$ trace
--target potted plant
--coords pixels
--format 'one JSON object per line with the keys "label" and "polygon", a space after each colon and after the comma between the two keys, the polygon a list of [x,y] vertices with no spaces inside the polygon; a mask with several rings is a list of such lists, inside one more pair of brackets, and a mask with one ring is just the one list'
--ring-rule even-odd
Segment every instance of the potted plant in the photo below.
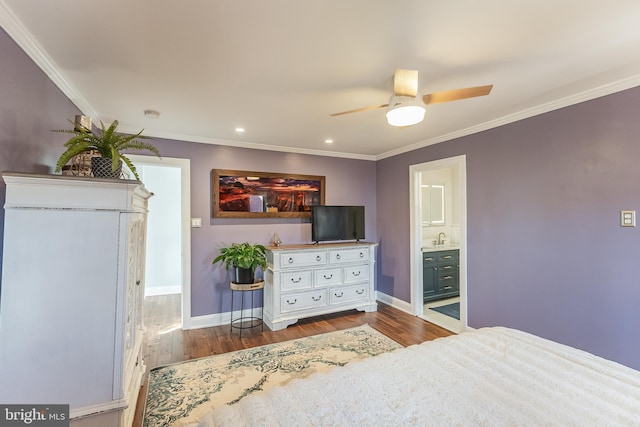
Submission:
{"label": "potted plant", "polygon": [[84,152],[96,151],[101,155],[91,158],[93,175],[97,177],[116,178],[120,177],[123,162],[127,165],[136,178],[140,179],[134,166],[130,159],[120,152],[124,150],[147,150],[160,157],[158,149],[151,144],[139,139],[151,139],[142,135],[142,130],[135,135],[122,134],[115,132],[119,122],[115,119],[108,128],[102,121],[100,134],[94,134],[91,129],[81,124],[74,123],[74,129],[54,130],[54,132],[69,133],[74,135],[64,145],[67,149],[59,158],[56,167],[56,172],[60,171],[73,157]]}
{"label": "potted plant", "polygon": [[260,244],[256,244],[252,245],[246,242],[242,243],[234,243],[229,246],[222,248],[219,256],[214,259],[212,263],[224,262],[227,271],[233,264],[234,270],[234,282],[240,284],[250,284],[254,282],[255,271],[256,267],[261,266],[264,270],[266,267],[266,250],[264,246]]}

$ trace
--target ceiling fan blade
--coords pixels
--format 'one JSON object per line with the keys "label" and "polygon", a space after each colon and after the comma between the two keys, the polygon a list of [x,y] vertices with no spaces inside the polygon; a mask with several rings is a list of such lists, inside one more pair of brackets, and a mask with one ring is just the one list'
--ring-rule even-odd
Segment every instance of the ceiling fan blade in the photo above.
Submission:
{"label": "ceiling fan blade", "polygon": [[360,112],[368,111],[387,107],[390,104],[384,104],[382,105],[365,107],[347,111],[336,113],[330,114],[331,118],[332,117],[343,115]]}
{"label": "ceiling fan blade", "polygon": [[394,75],[394,94],[400,96],[407,96],[416,97],[418,89],[418,71],[414,70],[396,69]]}
{"label": "ceiling fan blade", "polygon": [[427,94],[423,96],[423,102],[426,104],[432,104],[453,101],[470,98],[488,95],[491,92],[493,85],[484,85],[486,86],[481,86],[458,89]]}

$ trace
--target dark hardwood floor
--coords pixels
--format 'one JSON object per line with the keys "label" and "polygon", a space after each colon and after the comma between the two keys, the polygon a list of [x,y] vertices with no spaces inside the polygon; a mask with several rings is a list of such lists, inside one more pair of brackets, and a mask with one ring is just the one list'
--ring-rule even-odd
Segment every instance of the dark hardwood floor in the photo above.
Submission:
{"label": "dark hardwood floor", "polygon": [[378,302],[378,312],[366,313],[354,310],[311,318],[303,319],[283,330],[274,332],[265,327],[264,332],[258,328],[243,330],[243,335],[240,339],[237,329],[231,332],[228,325],[184,331],[180,329],[180,295],[165,295],[145,298],[144,315],[146,329],[143,353],[147,371],[138,400],[133,426],[141,427],[147,385],[148,371],[157,367],[192,359],[244,349],[359,326],[367,323],[375,329],[403,345],[407,346],[450,335],[449,331],[384,304]]}

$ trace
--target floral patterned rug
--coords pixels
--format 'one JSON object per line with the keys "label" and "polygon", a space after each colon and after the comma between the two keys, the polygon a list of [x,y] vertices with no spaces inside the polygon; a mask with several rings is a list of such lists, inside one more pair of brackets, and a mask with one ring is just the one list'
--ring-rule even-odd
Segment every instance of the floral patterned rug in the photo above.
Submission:
{"label": "floral patterned rug", "polygon": [[334,366],[342,366],[353,360],[363,359],[403,347],[366,324],[359,327],[208,357],[154,369],[150,373],[144,421],[144,427],[177,427],[197,422],[206,412],[221,405],[232,404],[253,393],[286,383],[295,378],[304,378],[313,373],[329,370]]}

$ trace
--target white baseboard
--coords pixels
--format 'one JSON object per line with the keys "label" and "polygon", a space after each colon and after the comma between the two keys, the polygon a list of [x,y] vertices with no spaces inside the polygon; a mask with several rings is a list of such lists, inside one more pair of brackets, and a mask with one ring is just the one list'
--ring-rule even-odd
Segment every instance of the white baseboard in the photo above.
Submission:
{"label": "white baseboard", "polygon": [[145,296],[155,296],[173,294],[178,294],[182,292],[182,289],[180,285],[175,286],[157,286],[145,287]]}
{"label": "white baseboard", "polygon": [[[187,330],[226,325],[229,325],[231,320],[231,312],[226,312],[222,313],[193,317],[190,318],[189,324],[183,324],[183,329]],[[376,300],[409,314],[414,315],[411,311],[411,304],[407,302],[394,297],[379,291],[376,291]],[[262,319],[262,308],[254,308],[254,316],[261,317]],[[233,311],[233,318],[240,317],[240,311]],[[250,316],[251,312],[250,309],[245,311],[244,316]],[[474,329],[466,326],[466,330],[472,330]],[[427,320],[433,323],[437,323],[430,320]]]}
{"label": "white baseboard", "polygon": [[407,302],[376,290],[376,299],[381,302],[412,315],[413,315],[411,308],[411,304]]}
{"label": "white baseboard", "polygon": [[121,411],[128,407],[127,402],[123,399],[117,399],[104,403],[91,405],[75,408],[71,408],[69,416],[71,420],[72,419],[88,416],[111,411],[117,410]]}
{"label": "white baseboard", "polygon": [[[411,315],[415,315],[411,311],[411,304],[402,300],[396,298],[381,292],[377,291],[376,299],[381,302],[391,306],[397,309],[405,312]],[[453,327],[447,323],[440,322],[439,320],[431,317],[428,318],[423,315],[419,317],[426,321],[434,324],[455,333],[459,333],[466,330],[472,330],[475,328],[467,327]]]}
{"label": "white baseboard", "polygon": [[[190,318],[188,324],[183,324],[182,329],[186,330],[191,329],[195,329],[225,325],[229,325],[232,317],[230,312],[224,312],[215,314],[200,316]],[[254,316],[262,318],[262,308],[256,308],[252,311]],[[243,317],[247,317],[251,316],[251,309],[245,309]],[[235,319],[240,317],[240,310],[233,312],[233,318]]]}
{"label": "white baseboard", "polygon": [[[188,324],[183,324],[183,330],[195,329],[225,325],[229,325],[231,320],[231,313],[228,312],[214,314],[194,317],[190,317]],[[378,291],[376,291],[376,300],[412,315],[411,308],[411,304],[407,302]],[[254,316],[262,317],[262,308],[258,308],[254,309]],[[239,310],[233,312],[233,318],[239,317],[240,313]],[[250,310],[245,310],[244,316],[250,316]]]}

